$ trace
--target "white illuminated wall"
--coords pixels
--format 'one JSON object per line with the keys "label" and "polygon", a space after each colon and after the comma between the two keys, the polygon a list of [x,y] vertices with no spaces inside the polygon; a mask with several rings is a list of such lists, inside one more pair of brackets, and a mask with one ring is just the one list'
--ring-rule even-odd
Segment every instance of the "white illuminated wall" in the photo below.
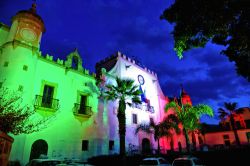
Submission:
{"label": "white illuminated wall", "polygon": [[[146,138],[150,140],[151,148],[157,149],[157,143],[154,139],[153,135],[146,134],[142,132],[139,132],[138,135],[135,135],[135,129],[137,125],[142,123],[149,124],[151,117],[156,124],[163,118],[164,114],[164,108],[166,101],[161,89],[159,85],[158,79],[156,74],[146,68],[143,68],[137,65],[134,60],[132,60],[118,52],[117,62],[113,68],[109,71],[103,70],[103,75],[105,75],[106,84],[115,84],[115,77],[117,76],[123,79],[127,79],[126,78],[134,80],[136,85],[140,86],[138,78],[140,74],[144,79],[144,83],[145,84],[141,85],[142,89],[145,93],[146,98],[150,100],[150,104],[154,109],[154,113],[145,110],[146,103],[142,102],[142,105],[145,105],[142,109],[131,107],[127,105],[126,110],[126,145],[127,151],[130,144],[134,145],[141,150],[142,146],[142,139]],[[109,139],[111,140],[115,140],[115,149],[109,153],[119,153],[119,140],[118,129],[117,110],[118,106],[117,101],[115,102],[108,101],[104,107],[107,112],[108,116],[107,122]],[[137,124],[133,124],[132,119],[132,114],[137,114]]]}

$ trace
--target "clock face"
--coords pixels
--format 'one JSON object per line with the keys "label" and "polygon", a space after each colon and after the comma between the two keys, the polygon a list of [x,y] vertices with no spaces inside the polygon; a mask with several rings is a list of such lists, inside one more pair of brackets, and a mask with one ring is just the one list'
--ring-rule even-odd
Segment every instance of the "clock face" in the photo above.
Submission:
{"label": "clock face", "polygon": [[141,86],[142,85],[146,82],[145,81],[142,75],[138,75],[138,80]]}
{"label": "clock face", "polygon": [[31,42],[36,40],[37,37],[35,32],[31,29],[27,28],[22,28],[20,32],[22,38],[27,41],[31,41]]}

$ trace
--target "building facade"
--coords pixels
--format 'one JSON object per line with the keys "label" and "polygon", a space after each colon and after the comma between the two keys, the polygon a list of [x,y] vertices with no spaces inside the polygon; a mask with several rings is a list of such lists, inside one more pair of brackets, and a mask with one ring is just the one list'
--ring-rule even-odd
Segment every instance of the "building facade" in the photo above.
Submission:
{"label": "building facade", "polygon": [[95,75],[89,74],[89,71],[83,68],[81,58],[77,50],[75,50],[67,56],[67,60],[65,61],[58,59],[55,61],[52,56],[47,55],[43,56],[40,51],[40,44],[45,28],[42,18],[36,12],[36,7],[34,4],[31,9],[18,12],[12,19],[12,25],[9,27],[3,24],[0,25],[0,85],[22,94],[22,98],[24,103],[35,108],[36,112],[32,120],[46,118],[51,116],[55,117],[46,128],[41,131],[30,134],[25,134],[14,136],[14,141],[11,152],[10,160],[19,160],[22,164],[26,164],[30,159],[39,157],[40,154],[44,154],[51,158],[78,158],[83,159],[98,154],[103,153],[100,148],[96,147],[100,137],[97,131],[97,126],[95,122],[98,114],[98,101],[99,91],[96,85]]}
{"label": "building facade", "polygon": [[[96,74],[89,74],[89,70],[82,68],[82,60],[77,49],[70,53],[65,60],[58,59],[54,61],[53,56],[41,54],[40,45],[45,28],[43,20],[36,12],[36,7],[34,3],[31,9],[19,11],[13,18],[11,27],[0,23],[0,85],[8,88],[21,94],[24,103],[34,108],[37,112],[32,119],[34,120],[53,116],[54,118],[44,130],[30,134],[25,134],[14,136],[14,141],[11,152],[10,160],[19,160],[23,165],[33,158],[37,158],[42,154],[46,155],[50,158],[64,158],[85,160],[92,156],[104,154],[119,154],[118,120],[116,116],[118,106],[116,102],[106,101],[98,98],[101,93],[100,88],[96,86]],[[118,52],[114,56],[107,58],[96,65],[97,74],[105,79],[102,83],[103,85],[114,83],[114,78],[116,77],[133,79],[143,93],[141,96],[142,104],[128,107],[126,111],[127,124],[126,142],[126,146],[128,153],[135,149],[139,150],[152,149],[156,148],[156,143],[152,135],[147,135],[144,133],[135,134],[135,129],[139,123],[149,123],[150,119],[159,122],[164,114],[164,107],[167,101],[161,90],[156,74],[144,67],[137,65],[135,61]]]}
{"label": "building facade", "polygon": [[[237,146],[236,140],[235,137],[232,126],[231,126],[229,118],[222,124],[221,122],[219,125],[209,125],[205,126],[205,132],[203,135],[204,144],[205,144],[212,148],[216,148],[218,149],[225,148],[229,148],[233,146]],[[235,120],[237,132],[239,139],[241,145],[249,145],[250,143],[250,108],[246,107],[242,108],[241,108],[244,112],[236,117],[235,116]]]}
{"label": "building facade", "polygon": [[[134,84],[138,85],[141,92],[141,104],[134,105],[126,107],[126,148],[129,154],[138,152],[144,152],[150,149],[157,149],[157,145],[152,134],[146,134],[143,132],[139,132],[136,136],[135,131],[136,127],[140,124],[149,124],[150,121],[153,121],[157,123],[162,120],[162,118],[164,115],[164,107],[167,101],[160,87],[158,79],[156,74],[150,70],[137,64],[136,62],[120,52],[117,53],[96,64],[97,77],[101,82],[100,88],[102,89],[105,85],[110,84],[115,84],[115,78],[118,77],[124,79],[130,79],[134,80]],[[99,101],[99,111],[104,113],[107,109],[107,136],[110,141],[115,143],[115,148],[119,148],[118,124],[117,115],[118,104],[116,100],[115,102],[109,101]],[[109,153],[117,153],[119,149],[115,149]]]}

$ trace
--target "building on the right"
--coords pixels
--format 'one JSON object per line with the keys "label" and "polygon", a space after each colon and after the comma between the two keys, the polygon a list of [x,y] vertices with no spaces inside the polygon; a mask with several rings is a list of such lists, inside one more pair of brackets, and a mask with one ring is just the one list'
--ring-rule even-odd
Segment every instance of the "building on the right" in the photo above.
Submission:
{"label": "building on the right", "polygon": [[[235,135],[233,128],[230,123],[230,119],[228,117],[222,124],[222,122],[217,125],[203,124],[203,132],[201,132],[200,136],[199,136],[203,142],[202,144],[214,149],[227,148],[237,146]],[[250,108],[246,107],[240,109],[244,110],[240,116],[235,117],[235,120],[236,132],[239,138],[240,144],[241,145],[249,145],[250,143]]]}

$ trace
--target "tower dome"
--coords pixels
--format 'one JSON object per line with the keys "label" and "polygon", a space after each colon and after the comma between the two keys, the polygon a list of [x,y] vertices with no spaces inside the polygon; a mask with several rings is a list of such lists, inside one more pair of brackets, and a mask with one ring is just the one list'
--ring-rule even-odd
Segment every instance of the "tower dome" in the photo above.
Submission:
{"label": "tower dome", "polygon": [[13,17],[12,18],[12,22],[14,22],[16,20],[21,20],[30,21],[37,24],[41,29],[43,33],[45,32],[45,28],[44,23],[42,17],[37,14],[36,7],[37,6],[36,3],[33,3],[31,8],[28,10],[22,10],[16,13],[17,14]]}
{"label": "tower dome", "polygon": [[8,42],[13,42],[19,44],[23,44],[27,47],[28,46],[39,49],[40,47],[40,43],[42,35],[45,31],[45,28],[43,20],[37,13],[36,10],[36,4],[34,1],[31,8],[27,10],[22,10],[16,13],[16,15],[12,17],[12,23],[9,35],[7,41]]}

